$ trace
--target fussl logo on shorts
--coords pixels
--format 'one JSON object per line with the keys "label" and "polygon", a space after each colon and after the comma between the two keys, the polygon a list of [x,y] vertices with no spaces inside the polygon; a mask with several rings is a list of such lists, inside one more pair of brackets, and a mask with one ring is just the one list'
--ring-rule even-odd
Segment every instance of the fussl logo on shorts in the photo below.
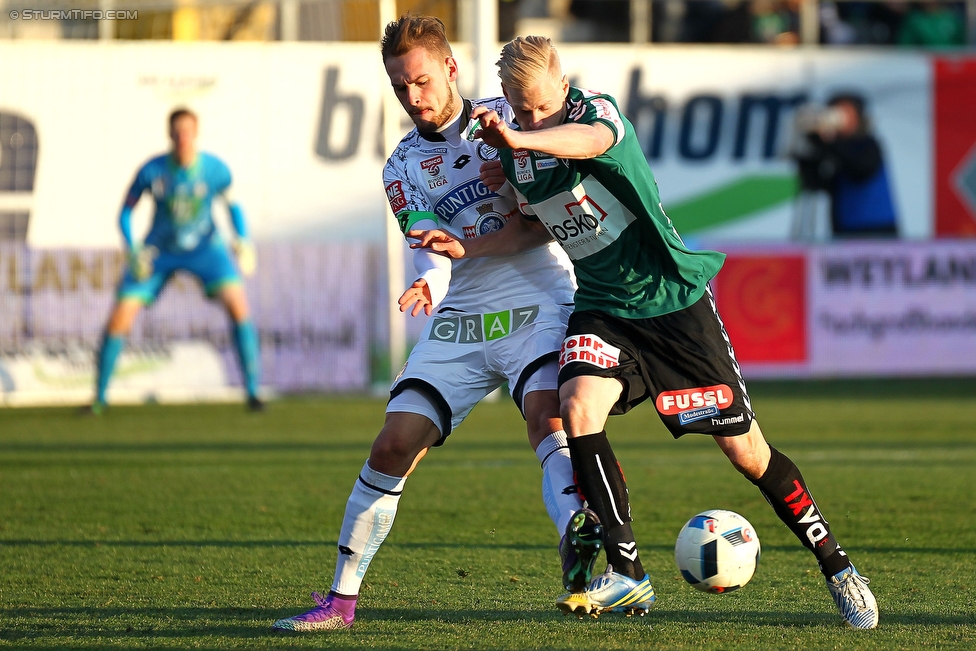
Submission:
{"label": "fussl logo on shorts", "polygon": [[731,405],[733,401],[733,392],[727,384],[718,385],[663,392],[658,395],[655,404],[657,409],[660,414],[669,416],[678,415],[679,421],[682,425],[716,415],[723,409]]}

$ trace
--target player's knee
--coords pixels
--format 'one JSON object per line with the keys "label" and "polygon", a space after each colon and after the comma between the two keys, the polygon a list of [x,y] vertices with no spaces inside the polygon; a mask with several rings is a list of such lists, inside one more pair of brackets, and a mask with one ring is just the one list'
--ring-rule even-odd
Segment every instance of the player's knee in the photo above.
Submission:
{"label": "player's knee", "polygon": [[562,423],[560,419],[560,406],[558,395],[555,391],[536,391],[526,395],[522,406],[526,421],[528,436],[534,448],[546,437],[553,432],[562,429]]}
{"label": "player's knee", "polygon": [[141,305],[131,301],[124,301],[117,305],[110,316],[106,329],[109,335],[114,336],[125,336],[129,334],[132,328],[133,322],[141,309]]}
{"label": "player's knee", "polygon": [[748,479],[753,480],[759,479],[765,471],[768,459],[765,459],[752,448],[734,448],[725,450],[730,461],[735,468]]}
{"label": "player's knee", "polygon": [[404,463],[413,459],[420,450],[414,442],[398,436],[380,436],[374,442],[370,454],[370,467],[378,471],[383,472],[389,468],[399,467]]}
{"label": "player's knee", "polygon": [[395,476],[406,475],[418,454],[438,441],[440,434],[436,426],[425,418],[411,413],[399,418],[390,414],[386,423],[374,442],[370,453],[369,464],[374,470]]}
{"label": "player's knee", "polygon": [[574,434],[585,434],[602,429],[602,423],[597,427],[591,415],[594,410],[592,404],[579,394],[570,394],[561,400],[559,413],[565,427]]}

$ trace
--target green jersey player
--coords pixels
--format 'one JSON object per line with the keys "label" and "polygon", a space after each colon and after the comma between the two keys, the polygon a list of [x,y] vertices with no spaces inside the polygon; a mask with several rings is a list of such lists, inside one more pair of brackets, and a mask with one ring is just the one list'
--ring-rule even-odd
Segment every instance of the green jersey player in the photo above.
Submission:
{"label": "green jersey player", "polygon": [[570,318],[560,357],[560,408],[580,491],[602,522],[609,568],[584,590],[563,595],[556,603],[564,613],[647,612],[655,593],[642,566],[630,523],[630,506],[625,481],[603,429],[608,415],[624,413],[650,397],[661,419],[676,438],[688,433],[710,434],[735,467],[759,489],[779,517],[815,556],[843,620],[855,628],[875,628],[878,620],[877,605],[864,577],[859,575],[835,539],[794,462],[767,443],[757,423],[728,336],[717,313],[708,285],[725,259],[721,253],[689,250],[682,242],[660,204],[656,183],[647,165],[632,126],[609,95],[569,87],[550,39],[536,36],[516,39],[505,46],[499,64],[502,87],[515,115],[515,125],[486,109],[476,110],[483,128],[474,134],[500,150],[504,176],[510,181],[522,211],[537,223],[518,219],[490,237],[463,243],[440,230],[422,234],[419,244],[458,258],[508,254],[547,238],[557,239],[572,259],[578,282],[575,311]]}

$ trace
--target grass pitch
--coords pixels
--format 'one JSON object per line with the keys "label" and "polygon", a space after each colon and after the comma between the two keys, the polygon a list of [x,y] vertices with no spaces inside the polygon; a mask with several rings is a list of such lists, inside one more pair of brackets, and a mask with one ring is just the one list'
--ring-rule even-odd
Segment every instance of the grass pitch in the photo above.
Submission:
{"label": "grass pitch", "polygon": [[[272,621],[311,608],[310,590],[328,590],[336,557],[336,539],[346,499],[383,419],[383,401],[363,399],[298,399],[275,402],[265,414],[247,414],[238,406],[210,406],[114,408],[104,418],[79,418],[66,409],[0,409],[0,648],[145,648],[526,649],[861,649],[974,648],[976,637],[976,380],[753,384],[754,405],[768,439],[798,463],[832,528],[876,593],[882,620],[877,631],[859,632],[843,628],[812,557],[779,522],[754,487],[735,472],[710,440],[694,436],[673,442],[648,404],[610,422],[608,432],[628,478],[638,541],[660,601],[646,619],[608,616],[595,620],[560,617],[552,603],[560,591],[556,533],[540,504],[540,469],[525,440],[523,423],[510,401],[480,405],[443,448],[431,452],[408,482],[394,528],[369,570],[353,630],[301,636],[271,633]],[[740,591],[722,597],[697,592],[681,580],[673,562],[673,541],[686,518],[709,507],[736,510],[753,522],[764,548],[754,580]]]}

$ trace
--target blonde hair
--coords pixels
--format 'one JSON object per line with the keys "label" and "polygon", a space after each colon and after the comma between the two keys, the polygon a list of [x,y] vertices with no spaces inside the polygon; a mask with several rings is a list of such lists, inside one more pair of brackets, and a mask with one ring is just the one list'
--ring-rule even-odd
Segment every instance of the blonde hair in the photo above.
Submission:
{"label": "blonde hair", "polygon": [[499,68],[498,75],[505,86],[510,88],[523,89],[534,86],[546,75],[554,85],[562,81],[563,77],[559,56],[551,40],[542,36],[526,36],[516,38],[504,46],[497,64]]}

